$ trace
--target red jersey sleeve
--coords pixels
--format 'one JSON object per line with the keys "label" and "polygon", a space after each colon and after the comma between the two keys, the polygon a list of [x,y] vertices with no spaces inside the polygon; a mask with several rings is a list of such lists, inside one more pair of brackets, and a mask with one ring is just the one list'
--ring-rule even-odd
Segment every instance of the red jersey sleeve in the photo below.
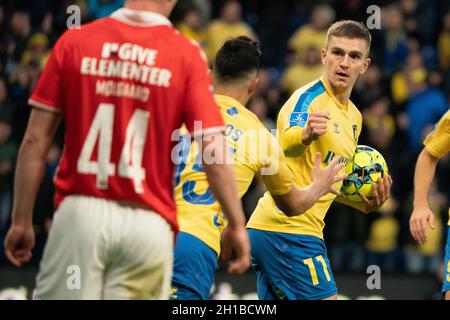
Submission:
{"label": "red jersey sleeve", "polygon": [[187,61],[188,65],[188,76],[185,99],[184,117],[184,121],[188,130],[193,137],[203,133],[222,131],[224,124],[221,116],[219,107],[215,102],[212,91],[212,85],[206,60],[202,55],[202,50],[196,46],[193,50],[190,61]]}
{"label": "red jersey sleeve", "polygon": [[28,102],[32,106],[55,112],[61,112],[64,106],[63,99],[62,76],[62,62],[64,42],[64,36],[62,36],[55,45],[44,69],[32,94]]}

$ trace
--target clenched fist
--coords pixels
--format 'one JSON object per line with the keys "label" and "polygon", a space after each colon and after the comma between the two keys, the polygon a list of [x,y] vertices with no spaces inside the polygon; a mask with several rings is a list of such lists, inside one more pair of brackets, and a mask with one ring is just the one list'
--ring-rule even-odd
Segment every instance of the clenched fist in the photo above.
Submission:
{"label": "clenched fist", "polygon": [[327,124],[330,119],[329,110],[324,112],[313,112],[309,113],[309,118],[307,124],[302,133],[302,143],[305,145],[309,145],[312,141],[316,140],[320,136],[326,133],[327,129]]}

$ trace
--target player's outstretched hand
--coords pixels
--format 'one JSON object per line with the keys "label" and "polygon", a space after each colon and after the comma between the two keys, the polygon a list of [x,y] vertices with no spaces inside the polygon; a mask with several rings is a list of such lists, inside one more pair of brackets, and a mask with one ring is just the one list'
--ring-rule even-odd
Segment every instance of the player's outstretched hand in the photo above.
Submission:
{"label": "player's outstretched hand", "polygon": [[434,215],[428,206],[424,207],[414,208],[414,209],[409,221],[410,230],[411,234],[415,240],[422,244],[428,240],[428,236],[426,228],[428,224],[432,228],[430,229],[435,229],[435,221]]}
{"label": "player's outstretched hand", "polygon": [[230,273],[235,273],[240,274],[246,271],[250,266],[250,245],[248,237],[247,230],[243,227],[233,228],[227,227],[224,231],[222,235],[221,247],[221,258],[226,261],[229,261],[234,253],[237,259],[229,262],[227,271]]}
{"label": "player's outstretched hand", "polygon": [[333,184],[334,184],[345,179],[347,176],[346,174],[338,175],[338,174],[343,168],[345,164],[339,163],[341,158],[340,156],[336,156],[329,164],[326,168],[321,168],[321,164],[322,158],[321,153],[317,152],[316,155],[314,166],[311,173],[312,183],[312,187],[315,191],[318,194],[319,198],[331,192],[336,195],[340,195],[340,191],[333,188]]}
{"label": "player's outstretched hand", "polygon": [[25,227],[17,225],[12,224],[7,234],[4,242],[5,250],[5,254],[9,261],[15,265],[19,267],[30,260],[32,256],[31,251],[35,245],[35,236],[33,228],[31,224]]}
{"label": "player's outstretched hand", "polygon": [[309,113],[308,118],[307,124],[302,133],[302,143],[305,145],[309,145],[312,141],[316,140],[320,136],[326,133],[328,120],[330,119],[329,110],[324,112],[313,112]]}
{"label": "player's outstretched hand", "polygon": [[360,192],[359,193],[366,205],[366,212],[371,212],[376,210],[382,206],[390,197],[390,191],[392,184],[392,179],[390,175],[386,174],[381,178],[378,178],[377,182],[372,185],[372,194],[373,198],[369,201],[366,196]]}

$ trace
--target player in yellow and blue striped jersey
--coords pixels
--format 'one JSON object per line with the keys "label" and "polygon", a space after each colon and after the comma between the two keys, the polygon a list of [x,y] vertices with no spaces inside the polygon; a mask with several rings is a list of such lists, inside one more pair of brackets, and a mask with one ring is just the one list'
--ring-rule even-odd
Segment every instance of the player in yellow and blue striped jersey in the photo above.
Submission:
{"label": "player in yellow and blue striped jersey", "polygon": [[[311,173],[311,183],[302,190],[293,187],[293,176],[286,163],[285,157],[276,139],[252,112],[244,107],[257,87],[260,52],[256,43],[242,36],[226,42],[217,55],[214,67],[214,75],[215,97],[226,125],[226,144],[231,154],[240,196],[244,195],[256,174],[260,174],[262,179],[278,205],[287,215],[297,215],[311,207],[321,196],[331,192],[338,193],[331,186],[345,177],[336,175],[342,168],[337,159],[324,169],[320,167],[320,154],[316,167]],[[175,192],[180,230],[175,247],[174,270],[172,281],[172,299],[208,299],[213,282],[218,258],[221,252],[221,236],[223,232],[223,256],[230,256],[225,221],[219,204],[214,197],[200,162],[198,144],[194,143],[182,136],[180,147],[180,160],[175,177],[176,188]]]}
{"label": "player in yellow and blue striped jersey", "polygon": [[[450,111],[447,111],[436,125],[432,132],[428,135],[424,142],[424,148],[418,158],[416,165],[414,179],[414,209],[410,219],[410,230],[412,235],[418,242],[423,243],[428,240],[427,229],[428,224],[433,230],[435,227],[434,220],[434,216],[429,206],[428,199],[431,183],[435,175],[437,163],[443,157],[450,152]],[[448,228],[444,262],[444,278],[442,291],[445,295],[445,300],[450,300],[450,228]],[[450,215],[450,207],[449,209],[449,217]],[[448,225],[450,226],[450,219]]]}
{"label": "player in yellow and blue striped jersey", "polygon": [[[280,143],[287,157],[288,166],[294,174],[294,184],[300,188],[310,184],[310,173],[314,166],[315,153],[320,152],[323,156],[323,164],[329,163],[336,155],[342,156],[342,162],[346,163],[355,153],[362,125],[362,117],[358,109],[349,99],[354,84],[358,76],[366,71],[370,63],[369,55],[371,38],[369,31],[360,23],[352,21],[342,21],[334,24],[329,29],[325,46],[322,50],[322,62],[325,68],[322,77],[296,90],[282,108],[278,116],[277,125]],[[292,217],[285,216],[277,207],[272,196],[268,192],[260,200],[248,223],[252,254],[252,265],[257,274],[257,291],[260,299],[336,299],[337,289],[330,266],[323,238],[324,219],[331,204],[335,200],[354,207],[364,212],[372,211],[387,201],[392,180],[388,175],[373,186],[374,199],[359,203],[353,202],[330,193],[322,197],[304,214]],[[337,182],[335,188],[340,189],[343,182]]]}

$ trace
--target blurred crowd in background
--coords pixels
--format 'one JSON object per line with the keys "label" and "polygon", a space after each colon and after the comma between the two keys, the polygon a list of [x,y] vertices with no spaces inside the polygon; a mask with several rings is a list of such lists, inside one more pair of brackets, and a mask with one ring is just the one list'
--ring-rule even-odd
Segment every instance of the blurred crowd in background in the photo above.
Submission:
{"label": "blurred crowd in background", "polygon": [[[410,238],[408,221],[412,208],[412,193],[414,166],[424,138],[439,118],[448,110],[450,103],[450,1],[434,0],[365,1],[361,0],[311,1],[261,1],[253,0],[237,1],[179,0],[171,18],[174,25],[185,36],[200,43],[212,65],[217,50],[228,38],[244,34],[258,41],[263,51],[259,89],[247,106],[271,129],[275,128],[277,113],[292,92],[320,76],[322,71],[320,55],[330,23],[342,19],[352,19],[366,23],[371,14],[366,12],[368,5],[378,4],[381,9],[381,29],[372,29],[371,67],[356,83],[351,99],[364,115],[364,126],[359,143],[369,145],[377,149],[384,155],[394,180],[392,199],[378,212],[365,215],[348,207],[333,205],[326,217],[325,238],[334,271],[364,271],[367,265],[377,264],[385,271],[441,274],[444,240],[446,235],[450,194],[450,156],[440,161],[429,201],[438,220],[427,244],[419,245]],[[0,243],[9,225],[13,190],[14,165],[30,112],[27,100],[36,83],[56,40],[66,29],[67,7],[75,3],[81,10],[82,23],[106,16],[123,5],[123,1],[109,0],[84,0],[74,1],[40,0],[18,1],[0,1]],[[33,263],[38,263],[54,212],[52,179],[62,150],[64,130],[61,126],[47,159],[46,173],[36,201],[34,220],[37,242]],[[244,200],[245,214],[250,215],[265,190],[261,182],[256,178]],[[0,251],[0,265],[7,265],[2,244]]]}

